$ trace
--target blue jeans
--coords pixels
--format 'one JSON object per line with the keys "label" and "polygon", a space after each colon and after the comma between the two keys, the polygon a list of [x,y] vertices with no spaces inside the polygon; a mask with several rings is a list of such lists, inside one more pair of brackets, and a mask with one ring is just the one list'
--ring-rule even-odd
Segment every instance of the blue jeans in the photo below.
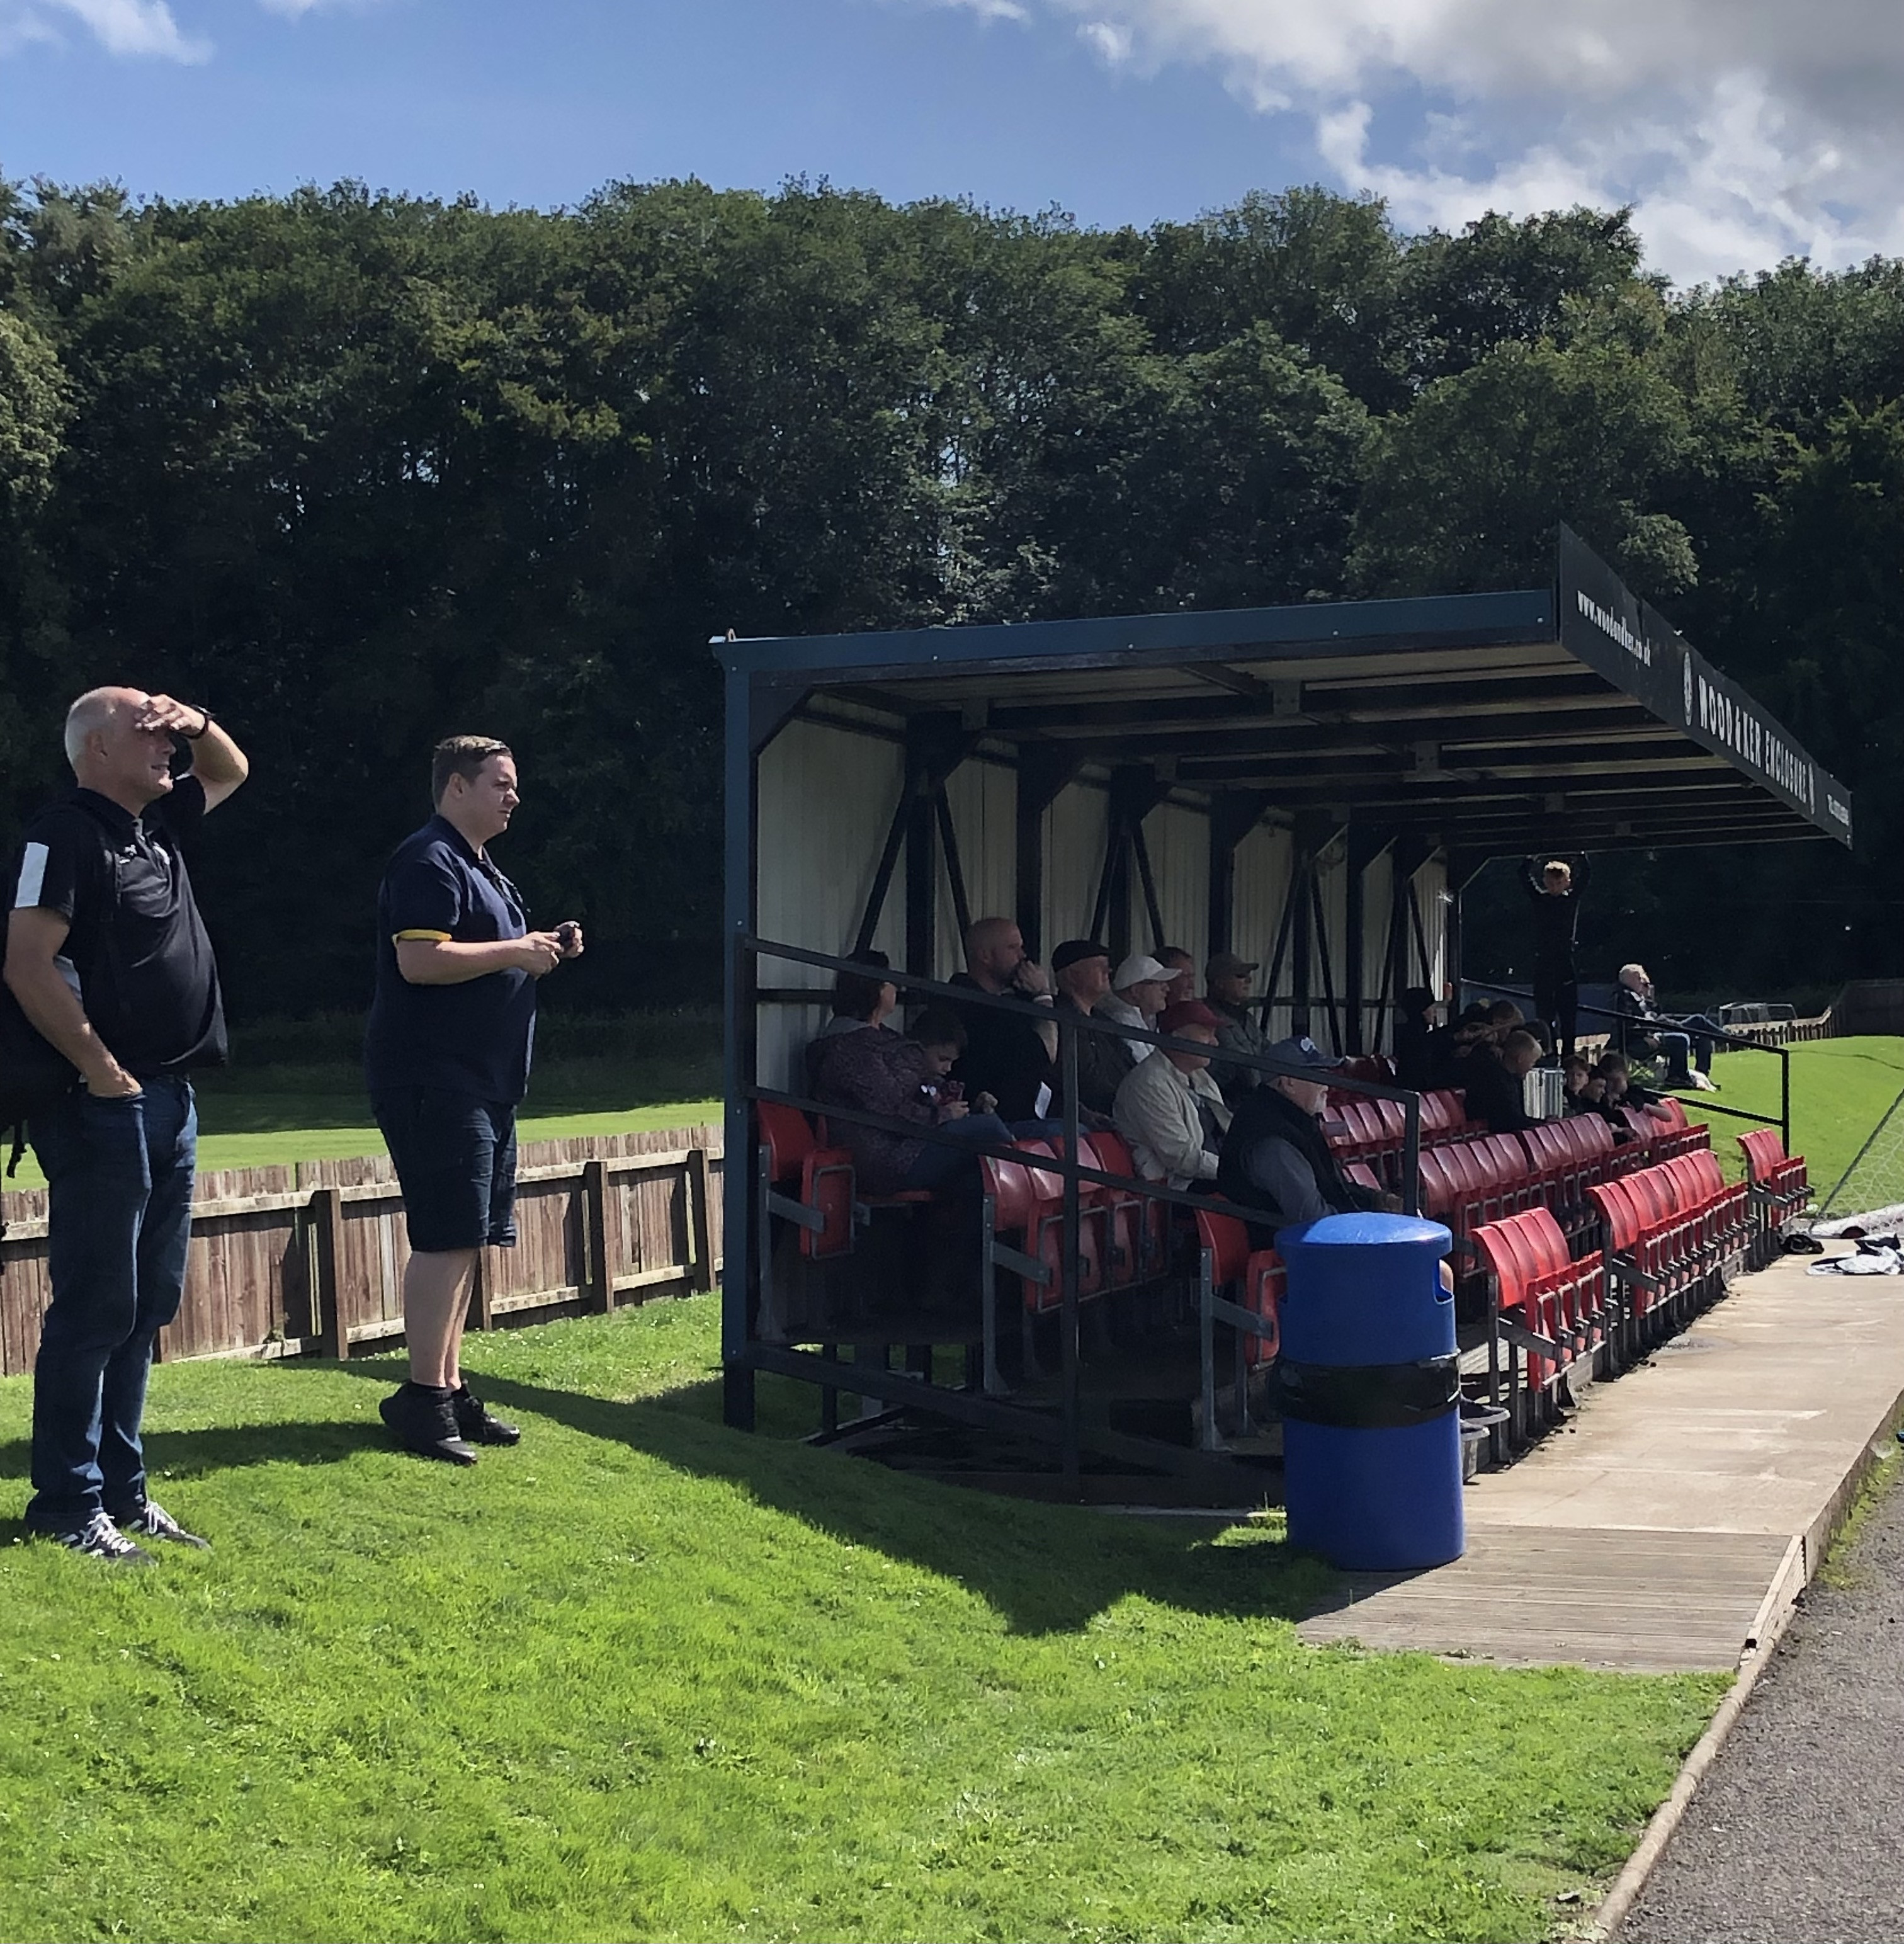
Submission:
{"label": "blue jeans", "polygon": [[195,1170],[197,1119],[192,1087],[182,1075],[146,1079],[142,1094],[124,1100],[99,1099],[79,1090],[31,1121],[28,1133],[49,1187],[49,1267],[52,1290],[35,1361],[29,1525],[45,1530],[72,1530],[100,1510],[129,1517],[144,1503],[146,1483],[140,1432],[149,1368],[158,1331],[176,1315],[183,1293]]}
{"label": "blue jeans", "polygon": [[1007,1124],[994,1114],[971,1114],[942,1124],[937,1130],[941,1140],[927,1142],[909,1170],[904,1186],[909,1189],[937,1189],[963,1170],[976,1168],[977,1158],[964,1152],[961,1146],[947,1144],[970,1143],[1001,1147],[1010,1146],[1015,1140],[1051,1138],[1063,1131],[1062,1122],[1027,1121]]}

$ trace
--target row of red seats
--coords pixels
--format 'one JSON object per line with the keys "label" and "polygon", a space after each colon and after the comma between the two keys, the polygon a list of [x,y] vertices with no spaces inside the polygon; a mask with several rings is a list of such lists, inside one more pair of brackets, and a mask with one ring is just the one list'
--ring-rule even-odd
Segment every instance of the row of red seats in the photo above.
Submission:
{"label": "row of red seats", "polygon": [[1626,1367],[1661,1339],[1685,1325],[1696,1310],[1724,1293],[1726,1270],[1745,1257],[1752,1229],[1745,1187],[1725,1183],[1717,1157],[1706,1149],[1588,1184],[1585,1192],[1599,1226],[1599,1245],[1577,1255],[1552,1215],[1540,1207],[1482,1225],[1472,1238],[1487,1281],[1498,1333],[1510,1349],[1506,1401],[1519,1435],[1529,1435],[1556,1405],[1558,1381],[1583,1359],[1602,1358],[1610,1371]]}
{"label": "row of red seats", "polygon": [[[1362,1095],[1336,1088],[1329,1096],[1324,1130],[1332,1148],[1342,1157],[1373,1162],[1393,1183],[1397,1182],[1405,1145],[1406,1110],[1401,1101]],[[1423,1149],[1471,1137],[1481,1129],[1466,1118],[1464,1093],[1458,1088],[1436,1090],[1420,1097],[1420,1143]]]}
{"label": "row of red seats", "polygon": [[1576,1260],[1564,1233],[1549,1210],[1538,1207],[1480,1227],[1474,1235],[1475,1247],[1489,1283],[1490,1305],[1501,1336],[1525,1358],[1525,1386],[1518,1380],[1521,1364],[1510,1355],[1508,1405],[1523,1434],[1531,1429],[1520,1406],[1524,1397],[1546,1400],[1555,1379],[1583,1358],[1591,1358],[1611,1337],[1619,1322],[1598,1250]]}
{"label": "row of red seats", "polygon": [[1749,1216],[1744,1188],[1725,1183],[1717,1157],[1704,1150],[1681,1155],[1597,1186],[1589,1192],[1601,1217],[1608,1274],[1621,1284],[1632,1327],[1626,1348],[1632,1355],[1687,1322],[1693,1310],[1721,1293],[1727,1264],[1744,1257],[1749,1239]]}
{"label": "row of red seats", "polygon": [[1807,1167],[1804,1157],[1787,1157],[1778,1130],[1767,1127],[1736,1137],[1746,1164],[1747,1201],[1754,1216],[1751,1258],[1752,1266],[1761,1266],[1777,1253],[1779,1232],[1788,1217],[1802,1213],[1810,1201]]}
{"label": "row of red seats", "polygon": [[1620,1111],[1637,1146],[1650,1162],[1666,1161],[1687,1153],[1710,1148],[1709,1130],[1704,1125],[1691,1126],[1682,1103],[1675,1097],[1667,1095],[1649,1108],[1623,1106]]}

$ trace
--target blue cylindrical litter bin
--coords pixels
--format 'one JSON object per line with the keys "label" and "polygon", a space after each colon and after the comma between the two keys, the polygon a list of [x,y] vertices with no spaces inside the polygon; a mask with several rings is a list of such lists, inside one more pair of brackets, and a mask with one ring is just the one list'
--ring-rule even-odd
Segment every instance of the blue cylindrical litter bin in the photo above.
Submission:
{"label": "blue cylindrical litter bin", "polygon": [[1360,1213],[1330,1216],[1281,1231],[1276,1244],[1287,1267],[1278,1383],[1284,1419],[1285,1501],[1290,1541],[1345,1568],[1400,1570],[1438,1565],[1460,1557],[1464,1549],[1458,1364],[1453,1297],[1442,1287],[1438,1266],[1451,1245],[1447,1229],[1416,1217]]}

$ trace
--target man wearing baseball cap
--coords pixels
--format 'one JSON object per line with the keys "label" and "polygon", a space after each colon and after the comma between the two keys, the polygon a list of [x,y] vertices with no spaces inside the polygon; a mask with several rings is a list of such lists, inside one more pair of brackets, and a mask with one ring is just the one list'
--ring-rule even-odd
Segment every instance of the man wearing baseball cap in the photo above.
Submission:
{"label": "man wearing baseball cap", "polygon": [[1300,1071],[1274,1075],[1247,1094],[1237,1109],[1223,1146],[1216,1180],[1220,1194],[1250,1210],[1252,1238],[1256,1246],[1273,1245],[1273,1231],[1331,1213],[1365,1210],[1400,1211],[1395,1196],[1362,1188],[1344,1178],[1317,1124],[1327,1095],[1327,1074],[1341,1063],[1324,1054],[1308,1037],[1297,1035],[1264,1047],[1265,1057]]}
{"label": "man wearing baseball cap", "polygon": [[[1155,1030],[1155,1022],[1168,1002],[1168,989],[1175,975],[1170,968],[1149,954],[1138,952],[1127,956],[1112,976],[1112,992],[1097,1006],[1097,1016],[1145,1031]],[[1127,1041],[1133,1062],[1141,1063],[1153,1049],[1146,1041]]]}
{"label": "man wearing baseball cap", "polygon": [[[1263,1030],[1251,1012],[1250,988],[1259,962],[1246,960],[1232,952],[1214,954],[1206,966],[1208,1006],[1218,1019],[1218,1044],[1226,1053],[1260,1056],[1266,1044]],[[1219,1060],[1211,1066],[1211,1075],[1232,1108],[1266,1077],[1257,1069]]]}

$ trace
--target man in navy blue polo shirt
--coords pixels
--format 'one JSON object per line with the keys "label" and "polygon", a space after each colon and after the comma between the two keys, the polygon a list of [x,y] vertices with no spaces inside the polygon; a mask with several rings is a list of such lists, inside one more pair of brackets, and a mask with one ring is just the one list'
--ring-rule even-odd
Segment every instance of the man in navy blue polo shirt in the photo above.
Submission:
{"label": "man in navy blue polo shirt", "polygon": [[72,703],[64,744],[78,787],[29,826],[11,881],[4,979],[27,1021],[75,1069],[70,1084],[29,1119],[28,1133],[48,1182],[50,1300],[35,1358],[29,1530],[97,1559],[134,1565],[149,1560],[141,1540],[204,1546],[149,1496],[140,1432],[147,1379],[158,1333],[177,1314],[184,1284],[195,1181],[197,1121],[191,1072],[225,1062],[226,1033],[217,968],[184,860],[202,821],[246,780],[248,759],[204,709],[163,696],[117,687],[92,690]]}
{"label": "man in navy blue polo shirt", "polygon": [[520,1432],[488,1412],[461,1379],[459,1348],[479,1248],[515,1244],[515,1108],[526,1091],[534,1037],[537,981],[583,949],[580,927],[571,921],[551,931],[531,931],[521,897],[488,856],[487,846],[506,829],[518,801],[517,767],[508,746],[490,737],[448,738],[433,752],[432,785],[436,814],[397,848],[379,890],[376,987],[366,1039],[366,1069],[374,1109],[399,1177],[411,1250],[404,1280],[404,1310],[411,1379],[379,1407],[384,1420],[406,1449],[463,1464],[475,1463],[475,1444],[513,1444]]}

